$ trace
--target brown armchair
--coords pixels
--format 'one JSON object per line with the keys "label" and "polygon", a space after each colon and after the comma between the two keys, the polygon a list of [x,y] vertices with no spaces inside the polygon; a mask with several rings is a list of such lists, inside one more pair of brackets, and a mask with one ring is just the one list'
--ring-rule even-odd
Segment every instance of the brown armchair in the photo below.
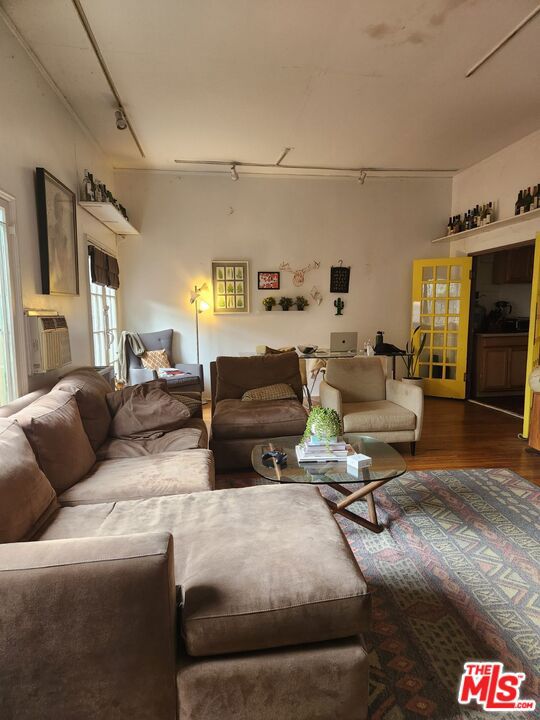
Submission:
{"label": "brown armchair", "polygon": [[[267,438],[301,435],[304,431],[308,414],[302,404],[303,391],[298,357],[295,352],[271,355],[244,357],[219,357],[211,364],[212,418],[210,447],[215,455],[216,469],[221,470],[246,469],[251,467],[251,452],[254,445]],[[242,401],[242,396],[246,391],[277,383],[286,383],[292,387],[296,395],[295,399]]]}

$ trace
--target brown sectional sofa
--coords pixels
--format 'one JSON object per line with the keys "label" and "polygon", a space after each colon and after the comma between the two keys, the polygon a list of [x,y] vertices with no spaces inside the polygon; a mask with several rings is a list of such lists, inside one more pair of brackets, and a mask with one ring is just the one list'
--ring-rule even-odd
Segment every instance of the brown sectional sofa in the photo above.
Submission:
{"label": "brown sectional sofa", "polygon": [[[9,480],[15,478],[24,497],[29,493],[21,478],[31,476],[29,487],[43,509],[23,507],[32,529],[10,524],[11,541],[0,545],[0,692],[3,720],[126,718],[138,720],[361,720],[367,716],[368,661],[362,638],[370,623],[370,598],[364,578],[333,516],[316,488],[307,486],[270,486],[214,491],[212,453],[201,447],[182,449],[187,440],[178,438],[180,449],[98,460],[87,475],[55,497],[18,425],[0,419],[0,456],[11,446],[20,462],[11,458],[6,477],[0,469],[0,502],[8,500],[14,513],[0,512],[0,528],[22,509]],[[98,421],[98,394],[109,391],[87,370],[71,374],[61,382],[93,387],[84,400],[76,394],[82,422],[98,452],[109,442]],[[10,416],[10,409],[0,409],[0,415]]]}

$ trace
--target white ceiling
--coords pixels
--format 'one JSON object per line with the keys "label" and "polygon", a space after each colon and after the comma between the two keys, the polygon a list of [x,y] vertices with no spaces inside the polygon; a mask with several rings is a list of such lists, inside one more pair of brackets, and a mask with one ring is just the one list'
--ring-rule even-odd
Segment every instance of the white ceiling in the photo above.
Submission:
{"label": "white ceiling", "polygon": [[291,164],[389,168],[462,169],[540,127],[540,14],[469,80],[464,73],[539,3],[535,0],[307,0],[81,0],[88,19],[147,158],[142,159],[128,132],[115,130],[114,101],[71,0],[0,0],[0,4],[95,138],[118,167],[177,168],[175,158],[274,163],[286,145],[293,148],[286,161]]}

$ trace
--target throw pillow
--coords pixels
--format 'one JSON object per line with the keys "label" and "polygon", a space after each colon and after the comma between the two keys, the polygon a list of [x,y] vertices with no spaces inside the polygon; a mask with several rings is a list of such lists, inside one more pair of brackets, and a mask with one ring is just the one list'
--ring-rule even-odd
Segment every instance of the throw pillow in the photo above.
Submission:
{"label": "throw pillow", "polygon": [[144,368],[153,370],[157,370],[160,368],[168,368],[171,364],[167,354],[166,350],[162,349],[158,350],[145,351],[140,358]]}
{"label": "throw pillow", "polygon": [[107,405],[106,398],[107,393],[111,392],[111,386],[107,380],[92,368],[79,368],[63,378],[53,387],[74,394],[76,399],[83,426],[93,448],[95,452],[106,440],[111,420],[111,416]]}
{"label": "throw pillow", "polygon": [[3,460],[0,464],[0,543],[23,541],[31,537],[46,521],[54,512],[58,506],[55,491],[39,467],[30,445],[21,427],[10,419],[0,419],[0,456]]}
{"label": "throw pillow", "polygon": [[83,427],[75,396],[65,391],[54,389],[11,417],[22,427],[36,457],[39,465],[57,493],[60,494],[80,480],[96,462],[96,457]]}
{"label": "throw pillow", "polygon": [[171,392],[172,397],[173,397],[186,406],[190,412],[191,417],[195,416],[198,412],[202,405],[201,400],[196,398],[192,397],[179,393]]}
{"label": "throw pillow", "polygon": [[[110,436],[125,439],[146,439],[159,436],[165,433],[182,427],[190,417],[190,411],[184,404],[173,397],[158,386],[157,381],[141,384],[110,394],[107,398],[110,407],[115,407],[110,430]],[[121,398],[115,397],[120,394]]]}
{"label": "throw pillow", "polygon": [[272,385],[256,388],[245,392],[241,399],[244,401],[263,400],[297,399],[296,393],[294,391],[291,386],[285,383],[278,383]]}

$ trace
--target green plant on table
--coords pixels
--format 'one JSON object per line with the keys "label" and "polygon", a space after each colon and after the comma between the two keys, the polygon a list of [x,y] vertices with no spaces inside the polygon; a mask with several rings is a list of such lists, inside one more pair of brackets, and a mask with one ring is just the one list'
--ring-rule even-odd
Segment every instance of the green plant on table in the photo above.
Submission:
{"label": "green plant on table", "polygon": [[292,298],[288,297],[281,297],[279,301],[279,305],[281,306],[283,311],[288,311],[291,306],[293,305],[293,301]]}
{"label": "green plant on table", "polygon": [[321,407],[315,407],[310,411],[307,422],[305,431],[303,437],[303,441],[308,441],[312,435],[324,440],[328,443],[330,439],[341,435],[341,421],[339,415],[334,409]]}
{"label": "green plant on table", "polygon": [[265,298],[264,298],[262,302],[263,305],[267,311],[271,311],[274,306],[276,305],[276,301],[274,297],[273,296],[269,296]]}

